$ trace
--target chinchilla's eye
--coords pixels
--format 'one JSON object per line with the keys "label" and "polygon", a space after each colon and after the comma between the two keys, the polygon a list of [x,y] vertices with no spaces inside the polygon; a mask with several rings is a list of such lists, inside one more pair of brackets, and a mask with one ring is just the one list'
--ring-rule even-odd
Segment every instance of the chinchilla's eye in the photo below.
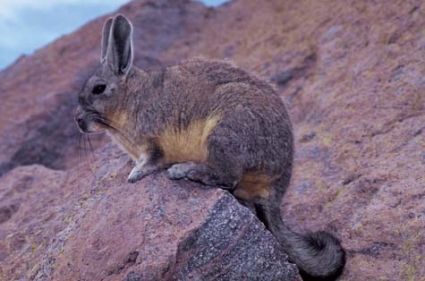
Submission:
{"label": "chinchilla's eye", "polygon": [[94,86],[94,87],[92,91],[93,94],[96,95],[102,94],[106,88],[106,85],[102,84],[101,84]]}

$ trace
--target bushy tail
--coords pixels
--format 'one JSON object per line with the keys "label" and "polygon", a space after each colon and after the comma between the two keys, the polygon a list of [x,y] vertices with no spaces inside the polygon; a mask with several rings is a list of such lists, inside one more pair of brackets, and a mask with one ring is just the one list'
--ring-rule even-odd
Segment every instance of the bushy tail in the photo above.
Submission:
{"label": "bushy tail", "polygon": [[281,244],[284,248],[289,257],[290,261],[294,263],[299,267],[300,273],[304,281],[311,280],[334,280],[341,275],[345,264],[345,252],[338,239],[326,232],[322,231],[301,235],[294,232],[287,227],[283,222],[280,212],[279,206],[275,203],[267,201],[267,203],[255,205],[255,210],[258,216]]}

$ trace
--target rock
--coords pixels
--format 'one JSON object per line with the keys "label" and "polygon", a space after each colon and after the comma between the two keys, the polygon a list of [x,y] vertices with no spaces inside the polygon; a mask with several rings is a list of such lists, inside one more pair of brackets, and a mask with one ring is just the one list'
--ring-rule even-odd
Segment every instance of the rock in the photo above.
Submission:
{"label": "rock", "polygon": [[150,176],[135,184],[125,183],[126,175],[130,170],[128,159],[115,145],[109,145],[100,151],[100,157],[92,164],[99,167],[92,172],[85,167],[85,163],[66,172],[54,171],[38,165],[17,168],[1,178],[1,194],[2,202],[0,210],[1,226],[0,236],[2,240],[0,253],[2,280],[190,280],[233,280],[237,279],[260,280],[299,280],[296,266],[287,262],[287,258],[279,244],[249,210],[241,205],[227,192],[217,188],[206,188],[188,181],[170,181],[163,172]]}
{"label": "rock", "polygon": [[[350,3],[330,1],[235,0],[217,9],[209,9],[189,0],[132,1],[118,10],[130,18],[135,26],[136,61],[140,67],[155,68],[198,55],[216,58],[230,58],[238,65],[276,83],[278,93],[286,100],[293,123],[296,141],[296,158],[292,183],[282,204],[284,217],[288,225],[298,231],[326,229],[339,237],[348,251],[348,264],[342,280],[420,280],[425,274],[424,197],[425,137],[424,64],[425,38],[423,33],[425,6],[416,1],[357,1]],[[13,65],[0,73],[0,91],[2,95],[0,122],[0,218],[0,265],[3,276],[42,276],[37,274],[53,274],[57,266],[64,266],[65,260],[59,253],[70,250],[65,242],[68,236],[78,240],[77,231],[95,211],[94,202],[100,207],[107,203],[90,198],[121,188],[125,190],[125,176],[129,168],[119,156],[114,164],[94,166],[92,156],[79,153],[78,134],[72,120],[77,94],[88,75],[98,64],[103,17],[89,23],[74,33],[63,37],[32,55],[22,58]],[[119,268],[128,280],[139,280],[142,272],[130,269],[142,262],[140,246],[122,252],[111,268]],[[95,157],[107,157],[104,153],[120,154],[114,149],[98,150],[109,141],[100,135],[92,137]],[[202,191],[218,202],[223,196],[210,191]],[[161,183],[161,175],[151,179]],[[185,271],[183,265],[174,268]]]}

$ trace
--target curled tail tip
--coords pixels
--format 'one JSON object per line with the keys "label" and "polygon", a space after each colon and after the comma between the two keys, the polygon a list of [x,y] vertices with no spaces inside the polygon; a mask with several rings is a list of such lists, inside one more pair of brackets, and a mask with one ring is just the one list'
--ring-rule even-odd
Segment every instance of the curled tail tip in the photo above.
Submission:
{"label": "curled tail tip", "polygon": [[325,231],[319,231],[317,232],[309,233],[304,236],[304,238],[308,243],[310,254],[317,260],[313,270],[310,269],[305,271],[301,267],[300,273],[304,281],[317,280],[328,281],[335,280],[342,274],[346,261],[346,253],[338,239]]}
{"label": "curled tail tip", "polygon": [[255,212],[259,218],[274,235],[281,244],[288,255],[290,261],[296,264],[299,268],[300,274],[304,281],[317,280],[327,281],[336,280],[342,274],[346,261],[346,254],[339,240],[330,234],[324,231],[313,232],[302,235],[293,231],[285,225],[281,217],[279,206],[270,202],[255,205]]}

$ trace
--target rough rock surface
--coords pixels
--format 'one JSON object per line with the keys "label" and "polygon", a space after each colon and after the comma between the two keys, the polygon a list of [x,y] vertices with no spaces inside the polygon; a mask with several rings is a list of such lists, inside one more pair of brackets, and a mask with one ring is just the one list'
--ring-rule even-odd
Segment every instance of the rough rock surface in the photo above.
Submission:
{"label": "rough rock surface", "polygon": [[[97,169],[87,169],[87,162],[67,172],[51,170],[39,165],[34,165],[17,168],[3,176],[0,197],[10,205],[2,206],[2,222],[0,233],[1,280],[210,280],[299,280],[296,266],[288,263],[282,249],[273,237],[247,208],[242,206],[226,192],[216,188],[204,188],[187,181],[171,181],[162,173],[153,175],[136,184],[125,184],[126,174],[131,168],[128,157],[112,144],[99,151],[102,157],[90,163]],[[5,216],[7,208],[9,216]]]}
{"label": "rough rock surface", "polygon": [[[425,207],[424,203],[425,135],[425,65],[423,61],[425,49],[425,7],[421,1],[330,1],[235,0],[217,9],[207,9],[200,4],[182,0],[133,1],[118,11],[126,14],[135,24],[136,64],[145,68],[155,68],[197,55],[218,58],[230,58],[239,65],[275,83],[277,89],[287,103],[294,125],[296,140],[296,160],[292,184],[283,202],[284,217],[289,225],[297,231],[326,229],[337,235],[348,250],[348,264],[342,280],[425,280]],[[78,156],[78,135],[72,120],[77,94],[87,76],[98,64],[100,33],[104,17],[86,25],[76,32],[60,39],[30,56],[21,58],[13,65],[0,73],[0,111],[0,189],[1,194],[0,209],[0,273],[15,277],[24,274],[50,274],[53,265],[60,265],[66,275],[65,261],[59,257],[62,252],[69,251],[65,237],[83,240],[74,230],[93,219],[94,209],[80,207],[89,204],[107,209],[107,201],[90,199],[105,190],[125,189],[123,183],[128,167],[117,169],[113,161],[94,167],[84,154]],[[110,266],[113,272],[128,273],[128,280],[138,280],[138,272],[131,273],[126,271],[134,261],[143,264],[138,247],[115,253],[121,262]],[[100,147],[108,140],[101,136],[92,138],[94,148]],[[54,259],[33,261],[46,253],[57,255]],[[114,150],[95,150],[95,157],[102,157]],[[94,260],[103,248],[98,246],[89,256]],[[208,190],[218,203],[221,195]],[[76,169],[87,175],[75,178]],[[97,186],[100,191],[87,192]],[[56,186],[74,186],[62,189]],[[160,177],[151,180],[162,182]]]}

